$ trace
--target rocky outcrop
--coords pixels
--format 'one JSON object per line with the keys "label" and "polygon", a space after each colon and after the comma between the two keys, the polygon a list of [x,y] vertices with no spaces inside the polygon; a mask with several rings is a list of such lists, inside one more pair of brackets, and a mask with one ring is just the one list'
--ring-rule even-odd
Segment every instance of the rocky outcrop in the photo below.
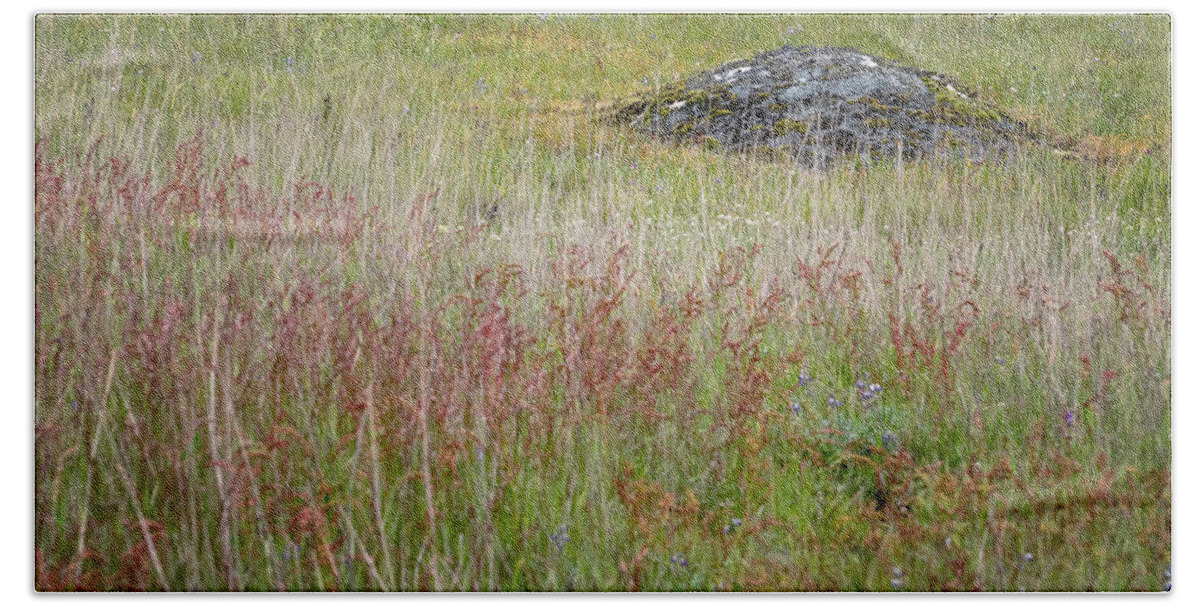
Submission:
{"label": "rocky outcrop", "polygon": [[636,130],[680,143],[737,151],[765,150],[786,153],[805,166],[824,167],[845,157],[875,160],[915,159],[932,156],[955,156],[981,161],[1009,158],[1020,146],[1035,139],[1024,124],[976,98],[962,86],[944,75],[905,66],[849,48],[786,46],[747,60],[735,61],[694,76],[668,89],[646,94],[616,106],[612,119]]}

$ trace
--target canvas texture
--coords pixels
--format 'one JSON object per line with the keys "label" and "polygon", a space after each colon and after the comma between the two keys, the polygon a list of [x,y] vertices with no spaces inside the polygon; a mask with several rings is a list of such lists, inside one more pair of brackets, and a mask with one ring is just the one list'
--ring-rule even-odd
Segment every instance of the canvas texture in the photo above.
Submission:
{"label": "canvas texture", "polygon": [[738,592],[1170,591],[1171,585],[1172,22],[1165,14],[39,14],[34,20],[34,587],[37,591]]}

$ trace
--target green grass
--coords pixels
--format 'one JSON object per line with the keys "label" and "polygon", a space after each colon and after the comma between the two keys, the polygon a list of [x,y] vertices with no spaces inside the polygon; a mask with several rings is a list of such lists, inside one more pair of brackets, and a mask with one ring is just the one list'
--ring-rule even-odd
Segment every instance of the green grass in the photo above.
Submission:
{"label": "green grass", "polygon": [[[38,589],[971,590],[1161,590],[1171,553],[1171,207],[1170,20],[1164,16],[784,15],[408,16],[41,16],[36,20],[35,401]],[[1004,166],[931,163],[805,171],[788,162],[664,145],[600,120],[611,102],[782,44],[844,45],[949,75],[1079,154],[1077,159],[1035,150]],[[863,406],[853,384],[861,378],[884,387]]]}

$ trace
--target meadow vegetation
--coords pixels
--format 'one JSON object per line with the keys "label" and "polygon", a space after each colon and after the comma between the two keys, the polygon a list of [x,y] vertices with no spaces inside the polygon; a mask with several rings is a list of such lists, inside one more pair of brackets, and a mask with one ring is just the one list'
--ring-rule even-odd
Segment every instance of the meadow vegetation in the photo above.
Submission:
{"label": "meadow vegetation", "polygon": [[[40,16],[35,21],[35,544],[37,590],[1161,590],[1171,582],[1171,26],[1167,16],[797,15]],[[781,160],[664,144],[601,120],[610,102],[785,43],[846,46],[952,76],[1076,154],[1034,149],[1004,166],[938,161],[901,165],[852,163],[815,173]]]}

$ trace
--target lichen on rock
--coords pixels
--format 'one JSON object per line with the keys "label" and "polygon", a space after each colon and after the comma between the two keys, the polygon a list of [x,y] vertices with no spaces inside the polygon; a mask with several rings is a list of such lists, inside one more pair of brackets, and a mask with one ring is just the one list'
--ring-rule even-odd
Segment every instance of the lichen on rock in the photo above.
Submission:
{"label": "lichen on rock", "polygon": [[912,160],[933,156],[955,156],[977,161],[1008,158],[1023,144],[1036,140],[1024,124],[972,95],[967,89],[944,75],[909,67],[850,48],[834,47],[786,46],[749,59],[731,62],[660,91],[647,93],[616,106],[612,119],[630,128],[680,143],[735,151],[772,150],[788,152],[802,165],[822,168],[845,157],[869,160]]}

